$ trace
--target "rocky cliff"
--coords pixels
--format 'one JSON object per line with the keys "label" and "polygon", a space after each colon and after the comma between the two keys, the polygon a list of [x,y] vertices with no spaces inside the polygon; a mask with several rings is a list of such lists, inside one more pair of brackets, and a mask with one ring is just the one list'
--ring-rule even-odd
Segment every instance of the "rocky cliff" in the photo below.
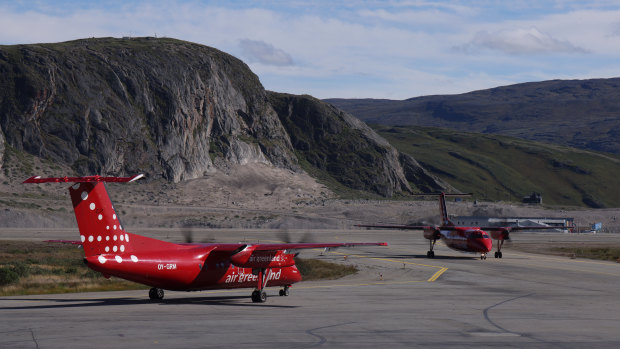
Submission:
{"label": "rocky cliff", "polygon": [[269,99],[290,137],[291,143],[302,164],[306,164],[308,172],[323,177],[328,176],[350,188],[375,192],[390,197],[396,192],[409,192],[413,191],[430,192],[445,190],[450,186],[425,171],[411,156],[400,153],[364,123],[350,115],[328,104],[309,96],[297,96],[271,92]]}
{"label": "rocky cliff", "polygon": [[[139,38],[125,39],[103,38],[49,44],[0,46],[0,141],[0,157],[4,152],[4,146],[72,167],[77,174],[104,174],[117,175],[141,172],[175,182],[198,177],[215,170],[226,170],[229,165],[259,162],[301,172],[299,155],[306,169],[316,168],[347,187],[372,191],[384,195],[411,190],[409,181],[423,190],[441,189],[445,185],[427,174],[414,160],[400,154],[360,121],[315,99],[266,92],[257,78],[242,61],[213,48],[173,39]],[[343,145],[334,141],[344,134],[347,140]]]}
{"label": "rocky cliff", "polygon": [[122,173],[145,172],[175,181],[201,176],[213,168],[217,161],[242,163],[252,161],[272,161],[283,167],[296,168],[297,164],[286,135],[273,110],[266,101],[266,95],[258,79],[243,62],[214,49],[178,40],[145,38],[128,40],[110,39],[89,39],[56,44],[7,46],[0,48],[0,121],[7,143],[16,148],[38,156],[70,164],[79,173]]}

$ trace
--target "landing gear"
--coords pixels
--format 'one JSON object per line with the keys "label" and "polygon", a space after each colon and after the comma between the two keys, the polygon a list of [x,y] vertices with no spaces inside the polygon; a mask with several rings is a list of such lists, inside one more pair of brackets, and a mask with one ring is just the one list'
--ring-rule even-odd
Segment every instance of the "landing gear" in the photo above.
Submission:
{"label": "landing gear", "polygon": [[495,253],[495,258],[502,258],[502,254],[501,249],[503,245],[504,241],[504,239],[498,239],[497,244],[498,249]]}
{"label": "landing gear", "polygon": [[266,301],[267,297],[266,292],[262,290],[256,290],[252,292],[251,297],[252,301],[256,303],[263,303]]}
{"label": "landing gear", "polygon": [[482,260],[486,260],[487,258],[486,253],[482,253],[480,259]]}
{"label": "landing gear", "polygon": [[252,301],[256,303],[263,303],[267,300],[267,296],[264,290],[266,286],[267,282],[267,277],[268,273],[266,268],[261,268],[259,269],[254,269],[253,274],[259,276],[257,277],[258,281],[257,288],[252,292],[251,297]]}
{"label": "landing gear", "polygon": [[279,291],[279,296],[289,296],[289,286],[284,286],[284,288]]}
{"label": "landing gear", "polygon": [[151,288],[149,291],[149,298],[152,300],[160,300],[164,298],[164,290],[160,288]]}
{"label": "landing gear", "polygon": [[429,248],[431,249],[427,252],[427,258],[434,258],[435,256],[433,249],[435,244],[437,240],[435,239],[431,239],[429,243],[430,244]]}

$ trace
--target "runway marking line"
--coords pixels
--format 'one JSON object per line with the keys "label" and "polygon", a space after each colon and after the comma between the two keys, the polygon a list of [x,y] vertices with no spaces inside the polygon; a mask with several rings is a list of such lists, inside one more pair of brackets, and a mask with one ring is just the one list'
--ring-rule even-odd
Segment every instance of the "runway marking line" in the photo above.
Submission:
{"label": "runway marking line", "polygon": [[[328,253],[340,255],[344,255],[361,258],[366,258],[396,263],[400,263],[419,266],[435,268],[439,268],[440,270],[433,274],[426,282],[433,282],[437,280],[444,272],[448,270],[448,268],[439,266],[431,265],[416,263],[400,261],[385,258],[371,257],[359,255],[348,254],[339,252],[335,252],[329,251]],[[277,243],[281,241],[265,240],[266,241]],[[394,250],[398,250],[405,251],[410,252],[402,248]],[[315,251],[324,251],[321,249],[312,249]],[[338,238],[338,236],[335,237]]]}

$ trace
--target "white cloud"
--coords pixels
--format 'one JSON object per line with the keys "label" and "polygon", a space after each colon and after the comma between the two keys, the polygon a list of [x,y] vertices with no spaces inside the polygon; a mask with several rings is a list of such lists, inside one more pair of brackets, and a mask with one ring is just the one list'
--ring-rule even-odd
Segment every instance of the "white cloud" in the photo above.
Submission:
{"label": "white cloud", "polygon": [[567,41],[563,41],[552,37],[549,34],[540,32],[537,28],[521,29],[505,30],[495,32],[481,31],[477,32],[472,40],[467,44],[454,47],[458,50],[477,53],[482,49],[488,49],[501,51],[505,53],[514,55],[531,54],[562,53],[585,53],[585,50],[574,45]]}
{"label": "white cloud", "polygon": [[80,8],[65,7],[52,12],[33,6],[20,10],[0,4],[0,44],[54,42],[94,36],[166,36],[212,46],[246,61],[268,89],[282,92],[308,93],[320,98],[343,97],[407,98],[423,94],[456,93],[537,79],[599,77],[606,72],[620,71],[620,7],[609,3],[604,10],[575,1],[547,3],[477,1],[357,1],[343,3],[330,1],[304,2],[236,2],[162,1],[127,0],[120,6],[93,5]]}
{"label": "white cloud", "polygon": [[250,62],[257,62],[268,65],[283,66],[293,65],[293,61],[290,55],[282,50],[276,48],[272,45],[264,42],[246,39],[241,39],[239,45],[240,45],[243,56],[250,60]]}

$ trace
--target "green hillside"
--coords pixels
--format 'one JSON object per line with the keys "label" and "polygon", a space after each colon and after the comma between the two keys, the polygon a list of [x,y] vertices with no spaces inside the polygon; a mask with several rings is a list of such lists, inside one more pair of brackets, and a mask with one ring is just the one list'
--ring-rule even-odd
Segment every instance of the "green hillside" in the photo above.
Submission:
{"label": "green hillside", "polygon": [[460,94],[424,96],[403,100],[365,99],[327,99],[326,101],[368,123],[395,126],[416,126],[445,128],[460,131],[503,135],[620,155],[620,78],[571,80],[554,80],[516,84]]}
{"label": "green hillside", "polygon": [[542,192],[544,204],[563,205],[576,205],[600,208],[605,207],[620,207],[620,160],[619,156],[536,142],[503,136],[458,132],[451,130],[416,126],[400,127],[373,125],[374,129],[400,151],[409,154],[419,161],[427,170],[464,192],[473,192],[477,198],[488,200],[501,200],[520,201],[522,197],[535,192]]}

